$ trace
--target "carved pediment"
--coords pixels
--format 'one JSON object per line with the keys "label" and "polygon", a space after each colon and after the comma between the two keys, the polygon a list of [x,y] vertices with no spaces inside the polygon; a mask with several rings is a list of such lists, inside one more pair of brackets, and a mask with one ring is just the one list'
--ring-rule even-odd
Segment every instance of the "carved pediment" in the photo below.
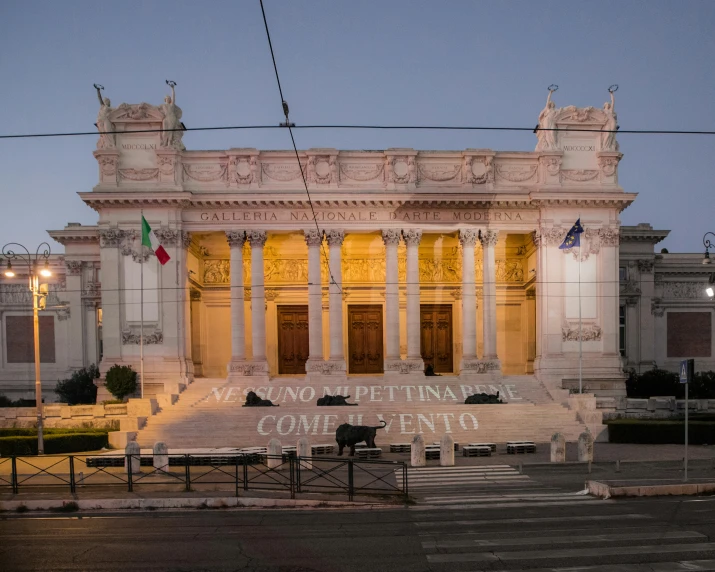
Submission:
{"label": "carved pediment", "polygon": [[147,103],[133,104],[122,103],[115,109],[111,113],[109,118],[112,122],[123,121],[155,121],[162,122],[165,116],[157,107]]}
{"label": "carved pediment", "polygon": [[590,106],[581,108],[571,105],[561,109],[555,118],[555,122],[560,123],[568,123],[589,124],[587,123],[602,125],[606,122],[606,117],[603,110]]}

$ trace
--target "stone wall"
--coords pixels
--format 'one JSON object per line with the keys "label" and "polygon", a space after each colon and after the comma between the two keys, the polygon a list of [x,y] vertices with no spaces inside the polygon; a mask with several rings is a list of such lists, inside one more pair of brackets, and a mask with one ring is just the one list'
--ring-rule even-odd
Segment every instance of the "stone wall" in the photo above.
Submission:
{"label": "stone wall", "polygon": [[[44,406],[44,426],[54,428],[96,428],[119,429],[120,419],[126,419],[128,415],[129,404],[84,405],[70,406],[62,404]],[[12,407],[8,408],[0,408],[0,428],[29,428],[37,426],[36,411],[34,407]]]}
{"label": "stone wall", "polygon": [[[640,399],[623,397],[598,399],[598,409],[614,409],[603,413],[603,420],[628,418],[641,419],[658,419],[681,418],[685,412],[685,400],[669,396],[663,396]],[[688,404],[690,413],[696,412],[701,414],[706,413],[715,414],[715,399],[690,399]]]}

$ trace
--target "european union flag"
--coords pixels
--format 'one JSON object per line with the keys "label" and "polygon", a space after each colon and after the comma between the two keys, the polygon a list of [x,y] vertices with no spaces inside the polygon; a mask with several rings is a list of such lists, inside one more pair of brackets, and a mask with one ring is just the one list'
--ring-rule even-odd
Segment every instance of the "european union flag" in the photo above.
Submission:
{"label": "european union flag", "polygon": [[575,247],[580,247],[580,234],[584,232],[584,230],[580,222],[580,217],[569,231],[566,236],[563,242],[559,247],[561,249],[569,249]]}

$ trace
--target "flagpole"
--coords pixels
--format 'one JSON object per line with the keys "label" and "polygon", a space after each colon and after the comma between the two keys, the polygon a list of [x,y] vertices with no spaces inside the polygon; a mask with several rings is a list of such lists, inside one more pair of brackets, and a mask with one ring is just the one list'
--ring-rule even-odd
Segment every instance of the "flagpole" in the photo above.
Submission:
{"label": "flagpole", "polygon": [[[581,274],[582,252],[582,246],[579,239],[578,264],[578,300],[579,322],[579,394],[583,393],[582,382],[582,343],[583,339],[582,322],[581,288]],[[577,219],[580,221],[580,212]],[[581,226],[583,228],[582,223]]]}
{"label": "flagpole", "polygon": [[[143,280],[144,250],[143,240],[142,242],[140,252],[140,280],[141,284],[140,289],[140,372],[141,394],[141,398],[144,398],[144,353],[143,348],[144,344],[143,337],[144,323],[143,300]],[[143,235],[143,208],[141,211],[141,219],[142,237]]]}

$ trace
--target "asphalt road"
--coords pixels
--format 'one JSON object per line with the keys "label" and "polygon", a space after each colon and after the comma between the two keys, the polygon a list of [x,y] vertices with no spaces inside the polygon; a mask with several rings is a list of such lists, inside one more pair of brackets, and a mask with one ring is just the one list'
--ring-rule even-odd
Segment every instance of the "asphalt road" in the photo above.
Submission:
{"label": "asphalt road", "polygon": [[625,572],[695,570],[715,570],[715,497],[617,500],[602,501],[586,497],[558,499],[534,496],[530,498],[485,501],[484,505],[439,507],[421,506],[383,510],[252,511],[232,510],[166,512],[96,513],[68,515],[0,514],[0,570],[72,570],[172,571],[237,570],[248,572],[444,571],[576,569],[580,572]]}

